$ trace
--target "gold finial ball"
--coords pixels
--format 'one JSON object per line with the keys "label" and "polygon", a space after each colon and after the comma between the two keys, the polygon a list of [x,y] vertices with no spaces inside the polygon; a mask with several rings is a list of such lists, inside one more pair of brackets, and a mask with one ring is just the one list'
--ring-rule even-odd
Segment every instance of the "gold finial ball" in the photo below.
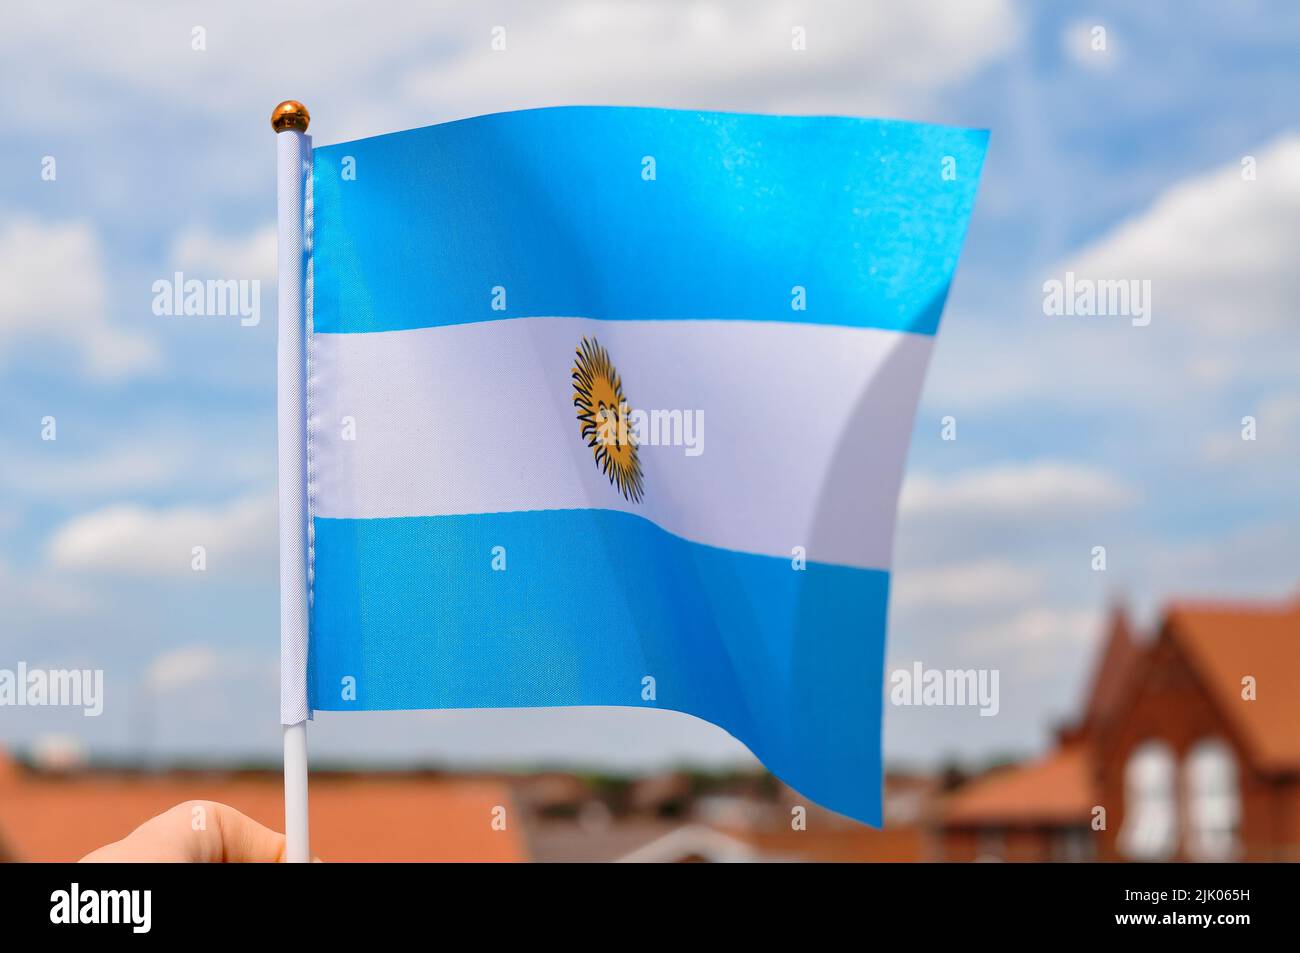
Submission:
{"label": "gold finial ball", "polygon": [[288,99],[276,106],[272,113],[271,124],[276,133],[291,130],[306,132],[310,121],[310,116],[308,110],[302,103]]}

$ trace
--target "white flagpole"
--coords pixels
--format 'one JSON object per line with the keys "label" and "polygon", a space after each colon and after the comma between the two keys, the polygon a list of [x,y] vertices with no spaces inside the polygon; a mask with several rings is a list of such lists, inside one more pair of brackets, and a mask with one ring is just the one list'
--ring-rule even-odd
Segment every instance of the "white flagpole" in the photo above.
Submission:
{"label": "white flagpole", "polygon": [[277,383],[281,657],[281,720],[283,724],[286,862],[309,862],[307,719],[306,670],[308,618],[306,403],[306,318],[304,286],[305,235],[304,203],[310,167],[311,139],[306,134],[310,116],[302,104],[288,100],[275,108],[271,123],[277,135],[278,324],[277,353]]}
{"label": "white flagpole", "polygon": [[285,834],[286,838],[284,860],[289,863],[308,863],[311,859],[309,833],[308,764],[306,732],[306,721],[283,726],[285,811]]}

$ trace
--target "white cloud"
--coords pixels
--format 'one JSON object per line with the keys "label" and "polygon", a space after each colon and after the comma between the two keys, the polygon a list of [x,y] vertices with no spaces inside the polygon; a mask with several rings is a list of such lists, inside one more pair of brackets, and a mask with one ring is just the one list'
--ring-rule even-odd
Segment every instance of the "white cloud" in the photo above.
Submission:
{"label": "white cloud", "polygon": [[1071,269],[1080,277],[1149,279],[1152,283],[1153,321],[1174,321],[1218,337],[1253,335],[1295,326],[1295,302],[1300,298],[1300,271],[1295,264],[1295,249],[1300,246],[1300,136],[1289,135],[1262,149],[1254,156],[1256,180],[1245,180],[1240,160],[1174,185],[1157,199],[1151,207],[1071,257],[1061,270]]}
{"label": "white cloud", "polygon": [[92,456],[72,458],[54,457],[37,453],[22,455],[11,450],[5,452],[12,465],[0,477],[0,485],[22,495],[25,499],[66,499],[73,496],[148,489],[166,486],[175,480],[188,461],[178,446],[137,446],[117,448]]}
{"label": "white cloud", "polygon": [[206,550],[207,572],[238,573],[265,570],[275,557],[277,514],[274,497],[245,497],[221,506],[186,506],[152,509],[132,504],[111,505],[72,520],[56,531],[47,547],[48,560],[55,568],[138,575],[177,575],[191,572],[192,547],[203,546]]}
{"label": "white cloud", "polygon": [[[700,3],[689,6],[638,0],[614,5],[586,2],[526,8],[492,21],[505,27],[506,51],[492,51],[488,23],[469,33],[476,41],[411,72],[402,87],[413,102],[445,102],[453,89],[466,108],[513,108],[569,102],[686,106],[701,108],[870,113],[895,111],[997,59],[1014,46],[1020,32],[1011,5],[1003,0],[977,0],[956,4],[928,1],[897,4],[820,5],[781,3]],[[805,30],[806,50],[791,49],[794,28]],[[535,78],[521,85],[519,76]]]}
{"label": "white cloud", "polygon": [[[9,62],[38,62],[60,79],[64,91],[100,89],[111,83],[116,96],[68,97],[68,111],[57,121],[92,124],[114,119],[114,109],[139,111],[141,102],[185,105],[187,117],[230,109],[257,95],[266,103],[261,123],[265,123],[279,91],[321,88],[323,78],[332,76],[334,89],[355,83],[387,62],[384,56],[410,37],[433,38],[446,14],[423,2],[376,3],[362,15],[347,0],[319,0],[307,16],[302,9],[244,0],[198,10],[180,5],[111,9],[90,0],[55,5],[29,4],[13,8],[0,39],[0,54]],[[32,125],[47,125],[51,119],[24,102],[41,103],[40,97],[8,97],[6,112]],[[202,49],[196,49],[194,29],[203,29]],[[403,24],[402,35],[395,40],[394,22]],[[292,35],[292,52],[287,52],[285,36]]]}
{"label": "white cloud", "polygon": [[172,257],[175,267],[185,272],[187,277],[247,280],[257,279],[268,285],[275,283],[277,264],[277,239],[275,223],[268,223],[244,235],[226,236],[218,235],[203,226],[191,226],[177,235],[172,245]]}
{"label": "white cloud", "polygon": [[[1233,388],[1291,389],[1300,355],[1300,323],[1295,320],[1293,303],[1300,299],[1300,268],[1295,268],[1294,251],[1300,244],[1300,135],[1291,134],[1253,151],[1257,179],[1243,180],[1241,157],[1174,184],[1137,214],[1035,276],[1021,291],[1009,291],[1010,308],[983,322],[961,314],[949,314],[927,383],[926,404],[950,413],[1033,401],[1032,407],[1065,406],[1073,413],[1088,409],[1108,409],[1158,426],[1177,408],[1185,421],[1220,415]],[[1043,316],[1043,282],[1062,279],[1068,270],[1078,278],[1150,280],[1150,325],[1134,328],[1129,317]],[[1234,419],[1252,412],[1250,406],[1240,406]]]}
{"label": "white cloud", "polygon": [[1004,655],[1018,651],[1057,648],[1068,645],[1088,645],[1096,638],[1103,620],[1103,614],[1094,609],[1031,608],[1022,611],[1007,619],[974,629],[963,636],[963,643],[976,653],[1000,654]]}
{"label": "white cloud", "polygon": [[[1300,444],[1300,394],[1292,391],[1273,394],[1239,417],[1226,417],[1221,428],[1206,435],[1201,444],[1201,456],[1206,462],[1218,464],[1250,464],[1265,458],[1273,463],[1280,457],[1294,455]],[[1246,416],[1255,417],[1255,440],[1242,439],[1243,426],[1240,420]]]}
{"label": "white cloud", "polygon": [[[246,125],[250,108],[264,117],[277,99],[292,93],[330,116],[328,142],[485,111],[568,103],[621,103],[743,110],[897,112],[1009,53],[1020,36],[1020,24],[1011,0],[911,0],[907,3],[672,2],[661,0],[496,3],[488,10],[473,5],[375,1],[362,13],[343,0],[321,0],[307,17],[295,8],[262,3],[229,3],[203,10],[107,7],[89,2],[16,10],[0,38],[0,54],[15,68],[28,61],[61,78],[68,105],[58,122],[85,124],[113,122],[112,108],[143,109],[138,100],[230,115]],[[24,125],[44,126],[50,117],[17,98],[3,112]],[[110,98],[87,95],[107,83],[135,94]],[[196,20],[205,28],[206,50],[193,50],[191,32]],[[492,28],[506,28],[506,51],[491,50]],[[791,50],[793,28],[807,29],[807,50]],[[289,32],[302,55],[285,55],[284,36]]]}
{"label": "white cloud", "polygon": [[[100,503],[106,498],[136,497],[150,492],[170,489],[228,495],[275,480],[275,452],[249,442],[249,421],[239,417],[230,418],[230,426],[208,425],[200,431],[168,412],[149,421],[135,419],[127,430],[111,427],[99,435],[94,446],[88,444],[84,421],[77,423],[71,440],[63,439],[67,431],[60,431],[60,440],[52,442],[29,440],[0,441],[0,459],[7,464],[0,468],[0,494],[28,501],[53,501],[67,505]],[[0,532],[5,528],[7,511],[0,507]]]}
{"label": "white cloud", "polygon": [[168,651],[154,658],[146,670],[145,676],[150,689],[160,693],[177,690],[213,677],[221,666],[220,658],[215,650],[205,645],[194,645]]}
{"label": "white cloud", "polygon": [[94,594],[69,581],[47,572],[16,568],[0,558],[0,604],[7,606],[9,624],[16,624],[15,614],[22,609],[45,616],[81,616],[102,608],[101,602]]}
{"label": "white cloud", "polygon": [[895,574],[890,601],[901,610],[919,608],[976,608],[1022,602],[1034,597],[1041,590],[1042,576],[1040,572],[997,559],[986,559],[969,563],[933,568],[902,571]]}
{"label": "white cloud", "polygon": [[1300,585],[1300,547],[1293,518],[1271,512],[1248,524],[1236,526],[1226,531],[1170,541],[1157,538],[1150,541],[1142,555],[1139,579],[1142,584],[1139,591],[1156,595],[1155,604],[1170,598],[1193,596],[1221,599],[1264,599],[1294,598]]}
{"label": "white cloud", "polygon": [[29,219],[16,219],[0,231],[0,358],[11,357],[20,341],[50,338],[78,353],[83,369],[98,378],[122,378],[155,366],[160,355],[149,337],[113,327],[107,317],[107,278],[97,233],[86,223],[48,224]]}
{"label": "white cloud", "polygon": [[1077,684],[1080,675],[1085,672],[1104,631],[1105,615],[1101,610],[1041,606],[1024,609],[996,622],[977,626],[962,633],[959,643],[967,658],[979,664],[994,665],[1004,672],[1003,691],[1025,692],[1026,687],[1041,680],[1052,680],[1065,676]]}
{"label": "white cloud", "polygon": [[1134,501],[1135,493],[1115,476],[1097,468],[1061,462],[1042,461],[1030,463],[994,466],[941,478],[922,474],[908,477],[902,489],[900,507],[906,518],[970,516],[991,519],[1011,517],[1046,517],[1123,507]]}

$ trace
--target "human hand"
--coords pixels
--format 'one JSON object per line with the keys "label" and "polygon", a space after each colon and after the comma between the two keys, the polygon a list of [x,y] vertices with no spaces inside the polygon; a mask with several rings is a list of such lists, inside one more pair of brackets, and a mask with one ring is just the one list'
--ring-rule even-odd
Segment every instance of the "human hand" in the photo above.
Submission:
{"label": "human hand", "polygon": [[83,857],[81,862],[169,862],[192,863],[284,862],[285,836],[269,829],[229,806],[216,802],[195,800],[182,803],[145,822],[123,839],[100,848]]}

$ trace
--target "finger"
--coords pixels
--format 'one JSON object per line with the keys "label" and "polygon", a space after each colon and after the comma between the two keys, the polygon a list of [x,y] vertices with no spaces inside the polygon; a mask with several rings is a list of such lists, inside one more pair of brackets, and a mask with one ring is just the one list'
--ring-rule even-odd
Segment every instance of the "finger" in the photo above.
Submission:
{"label": "finger", "polygon": [[210,850],[220,851],[218,856],[208,858],[212,862],[241,863],[275,863],[284,861],[285,839],[283,834],[273,831],[228,805],[214,802],[201,802],[209,807],[211,814],[210,833],[215,829],[218,834],[218,844],[208,845]]}
{"label": "finger", "polygon": [[284,837],[225,804],[208,801],[190,801],[178,805],[142,824],[126,838],[97,850],[83,858],[83,862],[281,862],[284,854]]}

